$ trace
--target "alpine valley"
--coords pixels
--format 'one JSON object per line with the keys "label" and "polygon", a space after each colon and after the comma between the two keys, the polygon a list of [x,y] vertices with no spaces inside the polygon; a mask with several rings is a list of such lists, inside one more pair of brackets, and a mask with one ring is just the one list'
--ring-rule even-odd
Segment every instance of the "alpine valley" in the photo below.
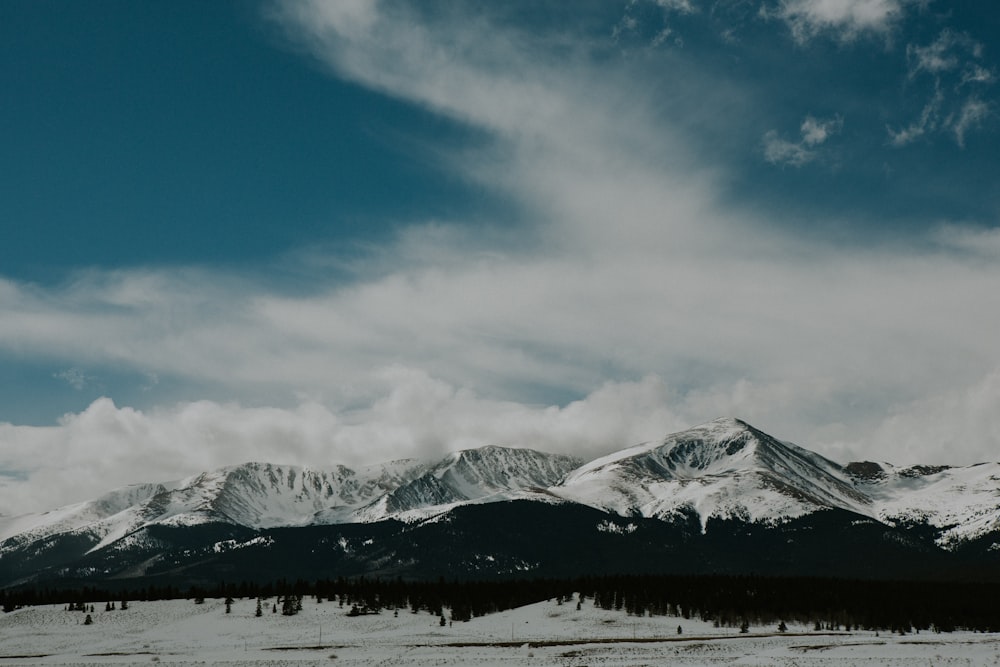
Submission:
{"label": "alpine valley", "polygon": [[115,490],[93,500],[34,515],[0,518],[0,587],[167,584],[181,586],[222,581],[334,578],[360,576],[467,579],[559,577],[611,574],[760,574],[865,578],[1000,580],[1000,463],[986,463],[965,467],[917,466],[905,468],[871,461],[841,465],[792,443],[780,441],[737,419],[721,419],[588,462],[531,450],[493,446],[457,452],[439,461],[402,460],[358,469],[337,466],[324,470],[256,462],[224,468],[170,483],[146,483]]}

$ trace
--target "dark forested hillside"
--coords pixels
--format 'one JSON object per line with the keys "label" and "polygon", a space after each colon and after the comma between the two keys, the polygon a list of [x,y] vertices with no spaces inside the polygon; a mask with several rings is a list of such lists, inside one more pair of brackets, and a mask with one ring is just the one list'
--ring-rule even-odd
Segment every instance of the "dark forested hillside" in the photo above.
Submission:
{"label": "dark forested hillside", "polygon": [[817,512],[775,526],[711,519],[703,530],[695,515],[669,522],[638,517],[624,518],[579,505],[517,501],[460,507],[433,520],[409,524],[396,521],[252,530],[221,523],[188,527],[151,526],[138,531],[125,545],[80,554],[67,547],[58,560],[53,552],[42,552],[46,560],[33,561],[30,555],[6,554],[0,561],[0,582],[13,587],[31,584],[52,586],[99,585],[117,581],[183,587],[230,581],[266,582],[281,578],[311,580],[362,575],[412,579],[498,580],[527,577],[561,578],[613,574],[676,575],[719,574],[925,580],[1000,580],[1000,553],[984,547],[945,552],[918,531],[895,528],[840,510]]}

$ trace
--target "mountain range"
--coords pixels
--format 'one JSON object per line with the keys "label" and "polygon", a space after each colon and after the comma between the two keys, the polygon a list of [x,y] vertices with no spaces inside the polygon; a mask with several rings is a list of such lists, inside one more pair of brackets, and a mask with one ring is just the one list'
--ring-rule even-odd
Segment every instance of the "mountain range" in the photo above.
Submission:
{"label": "mountain range", "polygon": [[402,460],[355,469],[339,466],[324,470],[266,463],[243,463],[168,483],[143,483],[111,491],[96,499],[41,513],[0,519],[0,586],[65,583],[171,581],[179,585],[216,580],[351,576],[458,577],[561,576],[610,573],[723,572],[849,576],[1000,579],[1000,464],[898,467],[888,463],[858,462],[841,465],[797,445],[775,438],[738,419],[724,418],[590,461],[526,449],[492,446],[455,452],[438,461]]}

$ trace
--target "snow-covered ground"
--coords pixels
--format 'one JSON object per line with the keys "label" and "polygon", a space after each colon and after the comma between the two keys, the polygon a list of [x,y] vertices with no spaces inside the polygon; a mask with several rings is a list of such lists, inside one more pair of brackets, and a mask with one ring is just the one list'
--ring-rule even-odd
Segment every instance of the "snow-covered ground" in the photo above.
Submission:
{"label": "snow-covered ground", "polygon": [[64,611],[61,606],[26,608],[0,616],[0,664],[32,665],[217,664],[230,665],[467,665],[480,667],[524,665],[560,666],[674,665],[687,667],[716,665],[851,666],[886,665],[1000,665],[1000,636],[973,633],[890,635],[867,632],[815,634],[807,627],[791,626],[786,634],[778,634],[773,627],[750,627],[750,634],[675,617],[638,618],[595,608],[587,601],[578,612],[575,603],[557,604],[555,600],[444,627],[431,614],[384,611],[379,615],[348,617],[338,604],[305,599],[303,612],[289,618],[272,612],[268,603],[261,618],[254,617],[255,599],[236,600],[228,615],[222,600],[208,600],[201,606],[190,601],[132,602],[128,610],[104,612],[104,601],[94,600],[93,625],[83,625],[85,613]]}

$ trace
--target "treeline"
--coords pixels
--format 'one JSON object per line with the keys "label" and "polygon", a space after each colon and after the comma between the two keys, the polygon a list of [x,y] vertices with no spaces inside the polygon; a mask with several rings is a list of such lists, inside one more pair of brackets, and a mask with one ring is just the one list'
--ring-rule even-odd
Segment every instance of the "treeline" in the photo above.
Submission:
{"label": "treeline", "polygon": [[604,576],[561,580],[553,579],[494,581],[405,581],[401,579],[360,578],[311,581],[283,579],[264,584],[245,582],[179,588],[170,585],[108,590],[96,587],[0,590],[0,604],[6,612],[22,606],[51,604],[80,605],[111,600],[136,601],[219,598],[315,598],[315,602],[333,602],[355,613],[379,613],[383,610],[405,610],[448,616],[457,622],[545,600],[554,600],[560,604],[590,605],[635,615],[692,617],[726,627],[777,625],[782,622],[811,624],[816,630],[877,630],[898,632],[970,630],[1000,632],[1000,584],[976,583],[911,582],[743,576]]}
{"label": "treeline", "polygon": [[736,627],[747,623],[758,626],[794,622],[812,625],[815,630],[857,630],[905,632],[929,630],[947,632],[961,629],[988,632],[1000,632],[1000,583],[916,582],[738,576],[624,576],[580,579],[574,585],[588,597],[592,597],[595,605],[607,609],[618,609],[633,615],[667,615],[701,619],[721,626]]}
{"label": "treeline", "polygon": [[474,581],[411,581],[361,577],[329,579],[314,581],[282,579],[262,584],[253,582],[221,583],[210,586],[195,585],[184,589],[170,585],[107,589],[91,586],[76,588],[24,588],[0,590],[0,604],[6,612],[20,607],[53,604],[81,605],[95,601],[103,603],[107,600],[138,601],[152,601],[176,599],[192,599],[197,602],[210,598],[271,598],[292,599],[315,598],[317,602],[329,601],[368,613],[377,613],[386,609],[408,609],[414,613],[427,612],[441,617],[448,609],[451,620],[461,621],[573,593],[571,582],[556,580]]}

